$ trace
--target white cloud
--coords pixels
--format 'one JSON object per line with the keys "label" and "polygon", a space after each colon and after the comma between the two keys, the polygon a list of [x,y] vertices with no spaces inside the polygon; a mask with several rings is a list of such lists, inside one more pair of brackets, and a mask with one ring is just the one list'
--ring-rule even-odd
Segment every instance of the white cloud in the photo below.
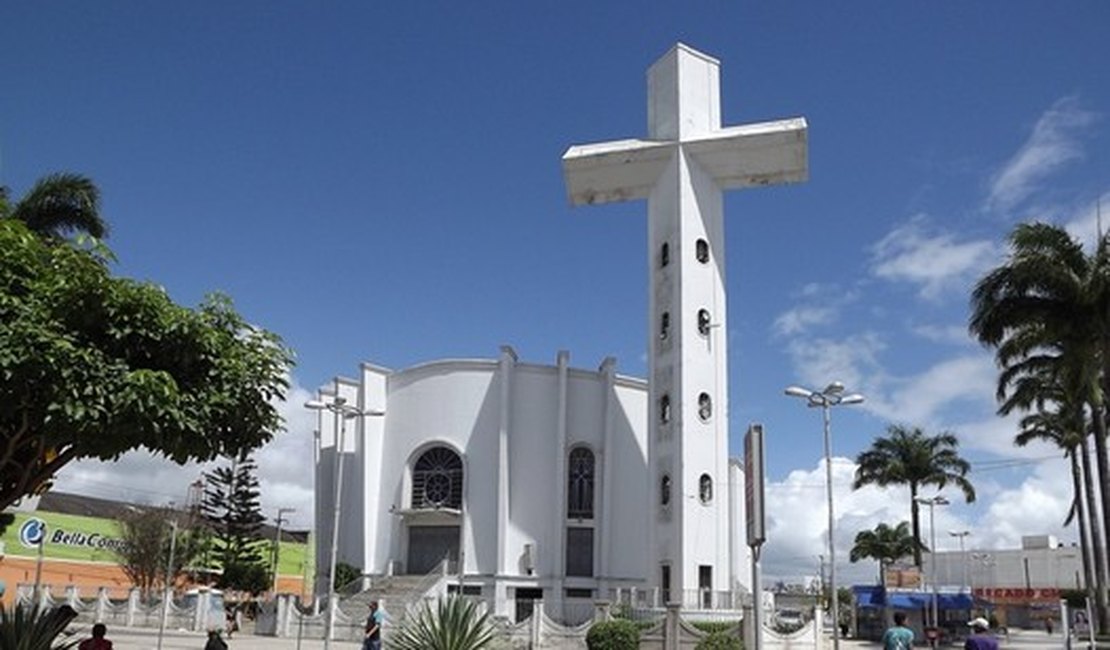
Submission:
{"label": "white cloud", "polygon": [[985,353],[957,357],[941,361],[931,366],[921,373],[905,379],[888,382],[895,385],[891,390],[875,395],[871,401],[870,409],[888,419],[899,422],[938,426],[941,412],[959,402],[977,403],[988,409],[994,409],[994,388],[997,378],[997,371],[989,356]]}
{"label": "white cloud", "polygon": [[1040,117],[1028,139],[1007,163],[991,178],[989,192],[986,204],[988,209],[1008,211],[1036,191],[1043,180],[1068,163],[1083,157],[1083,152],[1077,132],[1092,123],[1096,118],[1096,114],[1082,109],[1077,98],[1066,97],[1057,101]]}
{"label": "white cloud", "polygon": [[776,336],[791,336],[805,333],[816,326],[827,325],[837,320],[842,307],[858,299],[858,290],[844,289],[834,284],[808,283],[796,295],[799,300],[799,305],[779,315],[773,324],[772,330]]}
{"label": "white cloud", "polygon": [[912,326],[910,330],[913,334],[931,342],[956,345],[965,345],[973,341],[965,325],[951,325],[921,324]]}
{"label": "white cloud", "polygon": [[882,384],[885,374],[878,360],[878,355],[886,346],[878,335],[868,332],[840,339],[810,338],[790,341],[787,350],[793,361],[795,372],[803,383],[813,386],[824,386],[832,380],[842,381],[850,390],[868,393]]}
{"label": "white cloud", "polygon": [[[979,498],[975,504],[965,504],[961,493],[950,489],[940,492],[951,501],[951,506],[935,508],[936,546],[940,552],[957,550],[960,542],[947,531],[970,531],[965,543],[968,549],[1019,549],[1022,536],[1050,534],[1065,542],[1076,539],[1074,529],[1063,528],[1062,523],[1070,505],[1071,491],[1068,469],[1064,460],[1037,463],[1034,471],[1018,486],[1000,489],[988,476],[972,474]],[[810,469],[793,470],[783,481],[769,482],[766,488],[767,538],[763,558],[765,585],[779,580],[801,584],[817,573],[818,556],[827,555],[827,505],[824,461],[819,461]],[[860,531],[872,529],[880,523],[891,525],[910,520],[910,496],[907,488],[867,486],[859,490],[850,489],[857,465],[849,459],[833,457],[833,477],[837,566],[841,584],[871,583],[876,579],[877,565],[870,561],[853,564],[848,560],[855,536]],[[928,514],[925,508],[921,520],[921,533],[926,544],[932,545]]]}
{"label": "white cloud", "polygon": [[794,335],[803,333],[813,326],[827,324],[832,321],[835,316],[834,310],[829,307],[800,306],[787,311],[780,315],[775,321],[773,327],[776,334],[786,336]]}
{"label": "white cloud", "polygon": [[991,240],[974,240],[959,242],[953,234],[944,232],[929,233],[929,219],[923,215],[918,215],[894,229],[872,247],[872,273],[877,277],[892,281],[908,282],[920,286],[919,296],[929,300],[938,300],[947,290],[954,289],[963,291],[971,279],[997,262],[1001,255],[999,246]]}
{"label": "white cloud", "polygon": [[1094,201],[1081,208],[1074,214],[1064,220],[1064,227],[1072,236],[1077,238],[1091,248],[1097,240],[1099,231],[1106,233],[1110,227],[1110,192],[1106,192]]}
{"label": "white cloud", "polygon": [[[307,529],[312,527],[314,508],[313,426],[315,418],[301,405],[312,395],[294,381],[288,392],[288,400],[278,404],[279,411],[285,419],[287,431],[277,434],[271,442],[253,455],[257,463],[263,513],[268,519],[276,516],[277,507],[294,507],[296,512],[288,516],[293,528]],[[184,506],[188,495],[189,484],[221,463],[192,464],[180,465],[142,450],[126,454],[116,461],[85,460],[72,463],[62,469],[56,480],[55,490],[109,499],[154,504],[173,503]]]}

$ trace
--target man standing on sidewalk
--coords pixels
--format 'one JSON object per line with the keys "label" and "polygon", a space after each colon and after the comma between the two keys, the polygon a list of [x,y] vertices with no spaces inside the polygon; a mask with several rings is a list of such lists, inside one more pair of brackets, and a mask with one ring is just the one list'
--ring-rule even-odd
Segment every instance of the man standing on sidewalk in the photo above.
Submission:
{"label": "man standing on sidewalk", "polygon": [[895,612],[893,616],[894,620],[894,626],[885,631],[882,641],[884,650],[910,650],[913,646],[914,635],[913,631],[905,626],[906,616],[904,612]]}
{"label": "man standing on sidewalk", "polygon": [[972,620],[968,624],[971,628],[972,633],[966,641],[964,646],[965,650],[999,650],[999,645],[997,640],[989,631],[989,622],[985,619],[980,617]]}

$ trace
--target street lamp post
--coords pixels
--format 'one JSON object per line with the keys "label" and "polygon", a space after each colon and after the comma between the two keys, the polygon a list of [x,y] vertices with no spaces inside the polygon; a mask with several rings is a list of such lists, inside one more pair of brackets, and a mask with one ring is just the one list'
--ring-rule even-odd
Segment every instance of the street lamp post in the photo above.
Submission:
{"label": "street lamp post", "polygon": [[285,520],[282,514],[295,512],[295,508],[287,507],[284,508],[280,507],[277,510],[276,525],[275,544],[273,556],[273,573],[272,590],[276,598],[277,593],[279,572],[278,567],[280,559],[280,544],[281,540],[282,524]]}
{"label": "street lamp post", "polygon": [[[932,623],[934,628],[939,628],[938,603],[938,599],[936,579],[936,566],[937,562],[936,549],[936,533],[934,515],[935,506],[940,505],[948,505],[949,501],[940,495],[929,498],[919,497],[915,499],[917,503],[929,506],[931,543],[930,554],[930,578],[932,585]],[[936,637],[932,641],[932,645],[936,648]]]}
{"label": "street lamp post", "polygon": [[338,433],[335,449],[334,498],[333,518],[331,530],[328,587],[328,602],[324,646],[325,650],[330,650],[330,642],[333,637],[335,612],[335,580],[338,549],[338,535],[340,518],[343,475],[343,453],[346,425],[346,420],[366,416],[384,416],[384,411],[363,410],[347,403],[345,398],[336,395],[330,403],[312,399],[304,404],[305,408],[318,411],[328,410],[336,416]]}
{"label": "street lamp post", "polygon": [[957,537],[959,541],[959,548],[961,557],[962,569],[962,577],[961,588],[969,588],[968,581],[968,566],[964,540],[970,534],[970,530],[964,530],[960,531],[949,531],[950,536]]}
{"label": "street lamp post", "polygon": [[176,513],[174,513],[171,522],[171,539],[170,550],[167,564],[163,605],[157,640],[157,650],[161,650],[163,646],[163,641],[166,623],[169,613],[169,607],[173,592],[173,573],[174,559],[176,547],[177,525]]}
{"label": "street lamp post", "polygon": [[808,407],[813,408],[820,407],[823,412],[824,453],[826,468],[829,563],[829,587],[833,628],[832,638],[834,650],[839,650],[839,611],[836,578],[836,564],[834,534],[835,523],[831,461],[830,409],[834,406],[863,403],[864,397],[858,393],[844,394],[845,388],[841,382],[832,382],[822,391],[816,391],[792,385],[784,390],[787,395],[805,399]]}

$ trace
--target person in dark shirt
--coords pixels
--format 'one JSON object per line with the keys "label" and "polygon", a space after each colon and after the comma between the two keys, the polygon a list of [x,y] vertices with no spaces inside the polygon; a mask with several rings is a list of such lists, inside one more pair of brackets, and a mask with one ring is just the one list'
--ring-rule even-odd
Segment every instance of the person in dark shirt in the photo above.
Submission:
{"label": "person in dark shirt", "polygon": [[112,650],[112,642],[105,638],[106,632],[106,626],[102,623],[96,623],[92,628],[92,637],[84,640],[78,645],[78,650]]}
{"label": "person in dark shirt", "polygon": [[381,650],[381,627],[383,620],[383,616],[379,608],[377,600],[369,602],[369,614],[365,624],[365,633],[363,645],[363,650]]}
{"label": "person in dark shirt", "polygon": [[968,622],[972,633],[967,639],[964,646],[965,650],[999,650],[999,644],[997,640],[989,631],[989,622],[985,619],[980,617]]}

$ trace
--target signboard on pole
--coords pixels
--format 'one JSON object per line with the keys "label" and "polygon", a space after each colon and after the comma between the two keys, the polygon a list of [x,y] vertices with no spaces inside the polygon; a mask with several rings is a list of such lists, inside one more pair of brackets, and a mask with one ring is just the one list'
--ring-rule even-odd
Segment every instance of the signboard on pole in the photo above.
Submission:
{"label": "signboard on pole", "polygon": [[764,495],[764,437],[762,424],[751,424],[744,438],[745,497],[746,513],[747,545],[750,547],[759,547],[765,540]]}

